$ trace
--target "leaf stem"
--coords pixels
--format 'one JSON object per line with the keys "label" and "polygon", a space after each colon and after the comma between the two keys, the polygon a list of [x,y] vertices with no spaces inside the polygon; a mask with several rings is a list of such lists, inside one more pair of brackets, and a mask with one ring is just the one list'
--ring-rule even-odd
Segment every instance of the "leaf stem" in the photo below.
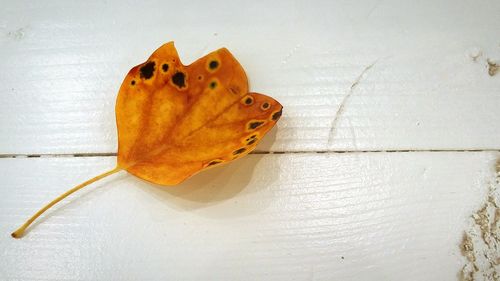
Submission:
{"label": "leaf stem", "polygon": [[42,208],[37,212],[20,227],[10,235],[13,237],[16,238],[21,238],[28,227],[41,215],[50,208],[68,196],[77,191],[90,184],[99,180],[115,173],[122,169],[118,166],[113,169],[99,175],[80,184],[67,191],[56,198]]}

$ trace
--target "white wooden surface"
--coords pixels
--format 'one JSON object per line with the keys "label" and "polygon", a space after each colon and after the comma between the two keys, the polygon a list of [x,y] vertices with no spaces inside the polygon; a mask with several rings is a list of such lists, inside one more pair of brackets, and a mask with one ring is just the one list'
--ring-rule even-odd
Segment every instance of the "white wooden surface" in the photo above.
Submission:
{"label": "white wooden surface", "polygon": [[[0,11],[1,45],[0,81],[2,125],[0,129],[0,152],[9,154],[22,153],[104,153],[116,151],[116,137],[113,107],[118,89],[124,76],[131,67],[143,62],[158,46],[173,39],[184,61],[189,62],[214,49],[225,46],[231,50],[244,66],[249,76],[252,90],[270,94],[285,105],[284,115],[274,141],[266,143],[265,148],[278,151],[421,149],[469,149],[500,148],[499,75],[489,77],[486,59],[500,60],[500,4],[497,0],[473,1],[416,1],[385,0],[363,1],[244,1],[151,1],[140,3],[121,1],[79,1],[70,3],[62,1],[7,1]],[[375,61],[375,65],[363,77],[348,100],[332,133],[332,123],[342,101],[363,70]]]}
{"label": "white wooden surface", "polygon": [[[467,261],[462,252],[464,232],[476,239],[470,228],[470,217],[482,207],[495,184],[494,162],[500,157],[500,76],[489,63],[500,63],[500,2],[495,0],[473,1],[461,0],[419,1],[376,0],[372,1],[141,1],[1,1],[0,16],[0,280],[458,280]],[[71,157],[75,155],[115,154],[116,148],[114,104],[118,87],[129,68],[144,61],[155,48],[173,39],[185,64],[216,48],[227,46],[247,70],[252,90],[272,95],[284,105],[284,116],[258,149],[262,152],[280,152],[284,154],[255,154],[229,165],[202,173],[178,187],[160,189],[122,172],[73,196],[41,219],[21,240],[11,239],[10,232],[44,203],[70,187],[115,165],[115,157]],[[473,280],[487,280],[480,270]],[[483,251],[486,246],[476,245],[477,256]],[[24,158],[26,154],[43,155],[39,158]]]}
{"label": "white wooden surface", "polygon": [[[252,155],[233,164],[201,174],[179,186],[167,189],[151,185],[126,174],[117,175],[68,200],[20,240],[13,240],[7,232],[32,213],[33,207],[92,175],[113,166],[115,157],[7,159],[0,161],[2,176],[0,214],[2,261],[2,279],[34,279],[75,280],[405,280],[454,280],[463,265],[459,246],[470,215],[485,196],[484,184],[493,178],[492,168],[496,156],[492,153],[360,153],[356,154],[286,155]],[[24,170],[30,172],[21,177],[10,176]]]}

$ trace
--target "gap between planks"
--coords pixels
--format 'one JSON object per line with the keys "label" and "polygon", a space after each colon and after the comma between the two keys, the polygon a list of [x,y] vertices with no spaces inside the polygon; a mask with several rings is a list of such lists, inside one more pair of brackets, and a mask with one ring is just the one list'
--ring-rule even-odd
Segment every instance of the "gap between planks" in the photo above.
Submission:
{"label": "gap between planks", "polygon": [[[434,153],[453,152],[457,153],[472,152],[500,152],[500,149],[395,149],[393,150],[333,150],[311,151],[254,151],[250,153],[255,155],[272,154],[322,154],[361,153],[412,153],[419,152]],[[116,157],[118,153],[77,153],[73,154],[69,153],[53,154],[0,154],[0,158],[40,158],[47,157],[45,158],[58,157]]]}

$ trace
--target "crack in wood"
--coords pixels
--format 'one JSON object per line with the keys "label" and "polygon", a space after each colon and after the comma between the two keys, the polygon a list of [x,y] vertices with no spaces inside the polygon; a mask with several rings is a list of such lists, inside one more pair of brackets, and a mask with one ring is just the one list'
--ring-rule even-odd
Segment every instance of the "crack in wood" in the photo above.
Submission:
{"label": "crack in wood", "polygon": [[[309,151],[305,150],[301,151],[254,151],[250,153],[255,155],[276,154],[327,154],[360,153],[427,153],[456,153],[479,152],[500,152],[500,149],[392,149],[388,150],[331,150]],[[70,153],[50,154],[52,153],[40,154],[0,154],[0,158],[46,158],[69,157],[116,157],[117,153],[110,152],[108,153],[76,153],[74,154]]]}
{"label": "crack in wood", "polygon": [[352,83],[350,88],[347,94],[344,96],[332,122],[330,129],[328,140],[328,145],[330,145],[333,141],[335,134],[336,125],[341,115],[344,110],[345,105],[348,100],[354,92],[354,91],[357,86],[361,81],[363,77],[369,70],[375,66],[379,59],[377,59],[372,63],[363,69],[363,70],[353,83]]}

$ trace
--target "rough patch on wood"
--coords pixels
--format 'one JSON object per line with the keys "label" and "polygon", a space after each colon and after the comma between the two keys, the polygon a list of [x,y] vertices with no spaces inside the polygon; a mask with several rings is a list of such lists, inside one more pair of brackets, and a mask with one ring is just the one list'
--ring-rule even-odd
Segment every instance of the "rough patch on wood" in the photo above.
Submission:
{"label": "rough patch on wood", "polygon": [[472,215],[471,225],[470,229],[465,232],[461,247],[462,255],[468,259],[461,272],[461,280],[467,281],[490,280],[500,280],[500,209],[498,203],[500,192],[500,157],[496,164],[496,182],[491,184],[486,200],[482,207]]}
{"label": "rough patch on wood", "polygon": [[469,55],[471,58],[473,62],[477,62],[479,57],[481,57],[483,53],[481,49],[478,47],[473,47],[473,48],[469,50]]}
{"label": "rough patch on wood", "polygon": [[488,74],[491,76],[493,76],[497,74],[500,69],[500,65],[496,62],[492,60],[488,59],[487,58],[488,70]]}
{"label": "rough patch on wood", "polygon": [[18,41],[22,40],[25,36],[27,27],[18,28],[18,29],[14,31],[9,31],[6,35],[7,37],[12,39],[16,41]]}
{"label": "rough patch on wood", "polygon": [[282,65],[284,65],[288,63],[291,58],[296,52],[296,51],[302,47],[302,45],[298,44],[294,47],[293,47],[281,62]]}

